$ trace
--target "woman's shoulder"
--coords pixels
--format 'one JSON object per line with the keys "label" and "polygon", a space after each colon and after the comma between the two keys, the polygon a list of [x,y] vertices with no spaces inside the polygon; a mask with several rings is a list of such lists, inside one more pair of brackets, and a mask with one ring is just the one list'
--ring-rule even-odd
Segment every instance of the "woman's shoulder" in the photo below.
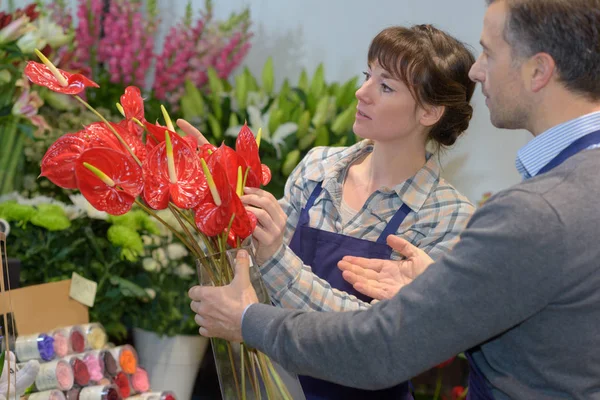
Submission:
{"label": "woman's shoulder", "polygon": [[369,143],[363,140],[351,146],[342,147],[318,146],[311,149],[305,156],[301,162],[302,175],[307,178],[319,181],[323,180],[329,172],[339,169],[340,163],[347,159],[352,161],[358,153],[365,150]]}
{"label": "woman's shoulder", "polygon": [[467,197],[457,190],[454,186],[444,179],[440,177],[436,184],[433,187],[430,194],[423,207],[424,208],[431,208],[433,207],[438,208],[455,209],[465,213],[473,214],[475,211],[475,207],[471,201]]}

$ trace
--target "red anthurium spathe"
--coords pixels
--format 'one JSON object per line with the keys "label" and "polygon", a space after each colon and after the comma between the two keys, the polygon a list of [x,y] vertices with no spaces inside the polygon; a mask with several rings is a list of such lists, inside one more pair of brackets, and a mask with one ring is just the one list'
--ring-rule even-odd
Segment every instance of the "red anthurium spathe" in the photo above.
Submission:
{"label": "red anthurium spathe", "polygon": [[78,187],[82,194],[96,210],[105,211],[112,215],[121,215],[129,211],[136,198],[143,191],[143,180],[142,169],[129,155],[110,148],[92,148],[83,152],[76,162],[75,171]]}
{"label": "red anthurium spathe", "polygon": [[130,132],[135,133],[140,139],[144,131],[144,128],[134,121],[134,118],[141,122],[145,122],[144,115],[144,103],[140,89],[134,86],[128,86],[125,90],[124,94],[120,97],[120,103],[122,107],[125,120],[121,122],[121,125],[126,127]]}
{"label": "red anthurium spathe", "polygon": [[252,187],[260,187],[260,185],[267,185],[271,179],[271,172],[267,165],[261,164],[258,149],[258,145],[256,139],[251,131],[246,124],[245,124],[240,131],[236,140],[236,152],[242,156],[250,168],[245,186]]}
{"label": "red anthurium spathe", "polygon": [[[146,148],[149,153],[154,147],[160,143],[164,143],[165,139],[165,132],[167,131],[174,135],[178,135],[176,133],[163,126],[157,124],[153,124],[146,121],[145,120],[144,124],[148,132],[146,140]],[[191,136],[186,136],[182,138],[185,144],[186,143],[194,152],[197,147],[197,139]]]}
{"label": "red anthurium spathe", "polygon": [[224,232],[228,226],[232,216],[238,207],[234,200],[241,202],[228,182],[226,172],[220,163],[215,162],[212,157],[207,165],[202,158],[203,168],[210,191],[207,194],[202,202],[194,209],[195,213],[195,221],[199,230],[208,236],[216,236]]}
{"label": "red anthurium spathe", "polygon": [[76,161],[87,147],[88,142],[78,133],[70,133],[62,136],[49,147],[41,162],[41,172],[40,176],[44,176],[59,187],[66,189],[77,189],[77,183],[74,171]]}
{"label": "red anthurium spathe", "polygon": [[[124,120],[119,123],[109,123],[114,128],[124,141],[127,145],[141,162],[145,160],[147,152],[146,146],[144,144],[141,139],[141,136],[135,131],[128,129],[126,120]],[[108,130],[112,136],[116,138],[111,130],[107,128],[105,124],[101,123],[104,129]],[[124,145],[121,144],[121,147],[124,152],[128,153]]]}
{"label": "red anthurium spathe", "polygon": [[235,215],[227,241],[231,247],[238,247],[238,238],[240,242],[250,236],[256,227],[257,219],[255,215],[245,209],[239,197],[235,196],[238,201],[234,201],[236,209],[235,211]]}
{"label": "red anthurium spathe", "polygon": [[58,79],[46,65],[32,61],[30,61],[25,68],[25,75],[34,83],[48,88],[53,91],[72,95],[81,93],[86,87],[99,87],[99,85],[84,76],[80,74],[74,74],[58,69],[59,73],[66,79],[66,85],[64,86],[60,83]]}
{"label": "red anthurium spathe", "polygon": [[189,209],[194,207],[205,198],[208,187],[198,157],[185,141],[175,133],[169,132],[168,139],[154,147],[148,155],[143,165],[144,181],[144,199],[149,206],[155,209],[165,209],[171,199],[178,208]]}
{"label": "red anthurium spathe", "polygon": [[216,152],[217,148],[216,146],[210,143],[206,143],[200,147],[198,156],[208,161],[214,152]]}
{"label": "red anthurium spathe", "polygon": [[[220,164],[225,169],[228,181],[230,185],[235,190],[238,184],[238,180],[243,179],[243,171],[246,171],[248,167],[244,159],[235,150],[223,144],[212,153],[211,163],[216,162]],[[242,175],[238,176],[239,167],[241,167]]]}
{"label": "red anthurium spathe", "polygon": [[101,147],[107,147],[122,152],[124,151],[122,146],[114,134],[108,129],[104,123],[92,123],[79,132],[66,134],[57,139],[48,149],[41,162],[41,172],[40,176],[45,176],[52,182],[58,186],[67,189],[77,189],[77,184],[75,173],[75,163],[84,151],[90,148]]}

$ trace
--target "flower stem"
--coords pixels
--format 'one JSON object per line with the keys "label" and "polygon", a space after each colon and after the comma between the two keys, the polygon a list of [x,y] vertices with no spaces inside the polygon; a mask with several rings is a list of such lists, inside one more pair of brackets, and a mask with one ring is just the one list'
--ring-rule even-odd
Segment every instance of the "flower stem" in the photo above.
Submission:
{"label": "flower stem", "polygon": [[230,361],[231,362],[232,372],[233,377],[239,399],[241,397],[240,388],[240,387],[236,371],[232,348],[232,343],[226,340],[226,344]]}
{"label": "flower stem", "polygon": [[278,372],[276,371],[274,366],[269,358],[263,355],[265,358],[267,367],[268,367],[271,374],[280,393],[284,399],[288,399],[293,400],[291,395],[287,389],[280,376]]}
{"label": "flower stem", "polygon": [[433,400],[437,400],[439,397],[441,392],[442,384],[442,368],[438,368],[437,370],[437,374],[436,385]]}
{"label": "flower stem", "polygon": [[245,372],[245,367],[244,358],[245,348],[243,343],[240,343],[240,347],[241,367],[241,382],[242,400],[246,400],[246,391]]}
{"label": "flower stem", "polygon": [[105,119],[102,115],[78,95],[74,95],[74,98],[78,100],[81,103],[89,110],[102,120],[105,124],[113,133],[130,154],[137,163],[140,167],[142,164],[133,151],[120,135],[114,128],[109,121]]}

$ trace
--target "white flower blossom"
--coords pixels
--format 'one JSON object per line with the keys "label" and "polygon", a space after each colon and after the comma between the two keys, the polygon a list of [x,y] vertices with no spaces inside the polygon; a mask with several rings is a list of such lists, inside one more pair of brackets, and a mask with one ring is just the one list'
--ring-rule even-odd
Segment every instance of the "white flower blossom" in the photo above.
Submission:
{"label": "white flower blossom", "polygon": [[178,243],[172,243],[167,246],[167,252],[169,259],[174,260],[178,260],[188,255],[189,254],[187,250],[182,244]]}
{"label": "white flower blossom", "polygon": [[145,271],[152,272],[159,271],[161,268],[160,264],[153,258],[149,257],[142,259],[142,264]]}
{"label": "white flower blossom", "polygon": [[167,266],[169,261],[166,254],[165,250],[163,248],[159,248],[152,251],[152,258],[156,261],[162,266]]}
{"label": "white flower blossom", "polygon": [[90,218],[94,219],[107,220],[109,215],[105,212],[99,211],[93,207],[83,195],[79,194],[75,195],[70,195],[69,197],[72,203],[82,211],[86,215]]}
{"label": "white flower blossom", "polygon": [[156,291],[154,289],[150,288],[144,288],[145,292],[147,293],[151,300],[153,300],[156,296]]}
{"label": "white flower blossom", "polygon": [[181,263],[174,271],[174,273],[178,276],[182,278],[187,278],[194,275],[195,271],[192,267],[185,263]]}

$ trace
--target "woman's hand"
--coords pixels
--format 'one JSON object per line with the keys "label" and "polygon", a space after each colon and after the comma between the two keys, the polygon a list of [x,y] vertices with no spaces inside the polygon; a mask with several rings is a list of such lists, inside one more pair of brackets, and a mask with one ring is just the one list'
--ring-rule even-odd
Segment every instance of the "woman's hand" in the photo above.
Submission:
{"label": "woman's hand", "polygon": [[258,188],[244,188],[244,194],[241,198],[247,210],[253,213],[257,219],[257,226],[253,234],[256,244],[256,260],[260,265],[269,260],[282,246],[286,223],[287,216],[283,211],[276,198],[270,193]]}
{"label": "woman's hand", "polygon": [[183,119],[178,119],[176,122],[177,126],[187,135],[192,136],[196,138],[198,142],[198,146],[201,146],[205,144],[209,143],[208,141],[199,130],[192,126],[190,123]]}

